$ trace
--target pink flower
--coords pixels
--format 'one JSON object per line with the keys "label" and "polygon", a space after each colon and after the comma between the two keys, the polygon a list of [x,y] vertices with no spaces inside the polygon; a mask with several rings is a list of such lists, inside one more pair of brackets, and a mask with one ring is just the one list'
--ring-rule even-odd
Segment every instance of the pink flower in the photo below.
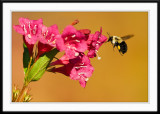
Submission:
{"label": "pink flower", "polygon": [[41,32],[41,28],[39,27],[43,24],[42,19],[34,20],[30,20],[26,18],[19,18],[19,21],[20,25],[14,25],[13,28],[19,33],[23,35],[24,41],[27,46],[29,50],[30,55],[32,55],[33,46],[37,41],[39,37],[38,36]]}
{"label": "pink flower", "polygon": [[87,56],[91,58],[98,56],[98,58],[99,60],[100,58],[98,55],[98,50],[103,43],[107,40],[107,37],[103,35],[102,34],[102,29],[101,27],[100,32],[98,31],[95,32],[95,34],[90,34],[88,40],[87,41],[88,49],[89,51],[87,55],[89,55]]}
{"label": "pink flower", "polygon": [[[57,68],[56,68],[51,71],[56,72],[57,72],[65,74],[67,76],[71,76],[69,77],[73,80],[79,80],[80,85],[83,87],[87,86],[86,85],[87,80],[88,82],[89,76],[90,78],[92,74],[94,70],[94,69],[90,63],[90,61],[88,57],[82,53],[79,53],[81,54],[77,57],[73,59],[70,59],[68,64],[64,63],[64,66]],[[63,61],[64,60],[65,60],[64,58],[66,58],[66,56],[63,56],[61,59],[61,61],[63,57]],[[55,63],[52,63],[52,65],[55,65]],[[63,64],[62,62],[59,64]]]}
{"label": "pink flower", "polygon": [[70,25],[66,27],[63,32],[61,36],[61,38],[59,36],[59,40],[60,39],[64,39],[62,40],[64,41],[60,40],[61,41],[61,45],[59,45],[58,49],[63,50],[65,50],[65,54],[70,58],[68,59],[72,59],[78,56],[79,56],[80,51],[81,52],[85,52],[83,51],[87,50],[87,45],[85,39],[85,35],[79,31],[74,28],[74,27]]}
{"label": "pink flower", "polygon": [[25,37],[26,42],[28,42],[30,44],[35,44],[38,39],[37,35],[38,36],[41,32],[41,28],[40,30],[42,23],[43,25],[42,19],[34,20],[30,20],[26,18],[19,18],[19,21],[20,25],[14,25],[13,28],[19,33],[26,36]]}
{"label": "pink flower", "polygon": [[80,85],[85,88],[86,84],[87,80],[88,82],[89,77],[91,77],[94,70],[94,69],[90,63],[90,62],[89,58],[85,55],[84,55],[80,56],[80,57],[76,64],[75,63],[70,73],[70,78],[73,80],[79,80]]}
{"label": "pink flower", "polygon": [[61,35],[60,34],[58,30],[58,26],[56,24],[54,25],[53,25],[49,27],[47,27],[43,25],[41,25],[41,34],[39,36],[38,51],[38,56],[42,55],[44,53],[49,51],[55,47],[56,47],[56,43],[57,39],[56,40],[57,35]]}
{"label": "pink flower", "polygon": [[38,57],[44,53],[49,51],[55,47],[57,46],[58,48],[58,45],[59,47],[61,40],[63,44],[63,42],[62,39],[60,39],[57,37],[61,35],[60,34],[58,30],[58,28],[56,24],[49,27],[44,26],[42,23],[42,19],[36,20],[30,20],[26,18],[19,18],[19,21],[20,25],[13,26],[14,29],[19,33],[23,35],[23,39],[29,50],[30,56],[32,56],[33,47],[36,42],[38,41],[38,53],[37,57]]}

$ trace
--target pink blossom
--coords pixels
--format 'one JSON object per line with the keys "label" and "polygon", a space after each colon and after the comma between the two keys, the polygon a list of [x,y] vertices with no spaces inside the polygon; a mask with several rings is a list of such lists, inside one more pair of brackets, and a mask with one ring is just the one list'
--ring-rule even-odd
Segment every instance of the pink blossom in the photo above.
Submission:
{"label": "pink blossom", "polygon": [[19,21],[20,25],[13,26],[14,29],[19,33],[23,35],[23,39],[29,50],[30,56],[32,56],[33,47],[36,42],[38,41],[38,55],[37,55],[38,57],[44,53],[49,51],[55,47],[57,46],[57,47],[59,46],[61,41],[63,40],[57,37],[61,35],[60,34],[58,30],[58,26],[56,24],[49,27],[44,26],[42,23],[42,19],[36,20],[30,20],[26,18],[19,18]]}
{"label": "pink blossom", "polygon": [[38,36],[41,32],[41,28],[39,27],[43,24],[42,19],[34,20],[30,20],[26,18],[19,18],[19,21],[20,25],[14,25],[13,28],[19,33],[23,35],[23,37],[24,41],[27,46],[29,50],[30,56],[32,55],[33,46],[37,41],[39,37]]}
{"label": "pink blossom", "polygon": [[61,36],[61,38],[59,36],[59,39],[64,39],[63,40],[63,41],[61,40],[61,45],[58,46],[58,49],[63,50],[65,50],[65,54],[70,58],[68,59],[72,59],[78,56],[79,56],[80,51],[81,52],[85,52],[83,51],[87,50],[87,45],[85,39],[85,35],[79,31],[74,28],[74,27],[70,25],[66,27],[63,32]]}
{"label": "pink blossom", "polygon": [[98,56],[98,58],[99,60],[100,58],[98,55],[98,50],[103,43],[107,40],[107,37],[103,35],[102,34],[102,29],[101,27],[100,32],[98,31],[95,32],[95,34],[90,34],[88,40],[87,41],[88,49],[89,51],[87,55],[89,55],[87,56],[91,58]]}
{"label": "pink blossom", "polygon": [[35,44],[38,39],[38,35],[40,34],[41,30],[41,28],[40,30],[42,23],[43,25],[42,19],[34,20],[30,20],[26,18],[19,18],[19,21],[20,25],[14,25],[13,28],[19,33],[25,36],[26,43],[27,41],[29,45],[30,44]]}
{"label": "pink blossom", "polygon": [[86,85],[87,80],[88,82],[89,77],[91,77],[94,70],[94,69],[90,63],[90,62],[89,58],[85,55],[84,54],[81,58],[80,56],[80,60],[78,61],[77,62],[72,69],[70,73],[70,78],[74,80],[79,80],[80,85],[83,87],[87,86]]}
{"label": "pink blossom", "polygon": [[[77,57],[73,59],[70,59],[68,64],[66,64],[64,63],[64,66],[57,68],[56,68],[51,71],[56,72],[62,73],[67,76],[71,76],[69,77],[73,80],[79,80],[80,85],[83,87],[87,86],[86,85],[87,80],[88,82],[89,76],[90,78],[92,74],[94,70],[94,69],[90,63],[90,61],[88,57],[82,53],[79,53],[81,54]],[[67,56],[64,56],[63,59],[63,60],[65,60],[64,58]],[[52,63],[52,65],[54,64],[55,66],[55,63]],[[63,64],[63,63],[59,63],[62,64]]]}
{"label": "pink blossom", "polygon": [[55,47],[56,47],[56,40],[57,42],[56,36],[61,34],[59,33],[58,29],[58,26],[56,24],[54,25],[53,25],[49,27],[47,27],[43,25],[41,25],[41,34],[39,36],[38,50],[38,54],[39,56],[43,54],[44,53],[49,51]]}

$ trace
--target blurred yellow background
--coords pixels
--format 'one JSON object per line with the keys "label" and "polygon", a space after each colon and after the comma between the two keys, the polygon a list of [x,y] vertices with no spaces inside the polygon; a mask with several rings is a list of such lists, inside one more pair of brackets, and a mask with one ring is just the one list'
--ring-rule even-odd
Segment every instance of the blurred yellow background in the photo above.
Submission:
{"label": "blurred yellow background", "polygon": [[[35,20],[42,18],[43,20],[43,24],[49,27],[54,24],[57,24],[61,33],[62,33],[64,27],[72,23],[76,18],[81,22],[74,26],[78,29],[91,29],[92,33],[100,30],[100,27],[102,27],[102,33],[108,37],[107,32],[111,35],[124,36],[130,34],[134,34],[134,37],[126,41],[128,48],[127,53],[122,57],[116,48],[113,50],[111,43],[107,43],[103,44],[98,53],[103,59],[99,60],[97,58],[91,59],[91,63],[95,69],[92,76],[87,83],[86,88],[81,87],[78,81],[72,80],[62,74],[58,73],[45,72],[45,73],[39,81],[29,83],[30,90],[31,89],[29,93],[33,96],[32,102],[148,102],[148,12],[12,12],[12,25],[19,25],[18,19],[21,17],[27,18]],[[18,34],[12,27],[12,87],[15,83],[20,88],[22,88],[24,78],[23,63],[23,44],[22,35]],[[60,57],[65,53],[58,53],[56,57]]]}

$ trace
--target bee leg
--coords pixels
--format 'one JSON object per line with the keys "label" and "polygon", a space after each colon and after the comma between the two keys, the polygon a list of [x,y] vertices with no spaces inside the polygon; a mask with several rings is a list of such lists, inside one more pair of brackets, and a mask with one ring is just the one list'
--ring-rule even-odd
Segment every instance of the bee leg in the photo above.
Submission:
{"label": "bee leg", "polygon": [[122,57],[123,55],[121,51],[120,50],[119,52],[121,55]]}
{"label": "bee leg", "polygon": [[113,52],[116,45],[113,44]]}

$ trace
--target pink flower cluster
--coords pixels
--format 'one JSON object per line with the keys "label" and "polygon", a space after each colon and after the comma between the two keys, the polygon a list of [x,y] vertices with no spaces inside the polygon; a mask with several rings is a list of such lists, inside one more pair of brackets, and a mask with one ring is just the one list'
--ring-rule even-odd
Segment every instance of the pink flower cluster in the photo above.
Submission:
{"label": "pink flower cluster", "polygon": [[[60,59],[56,61],[51,63],[50,65],[64,65],[61,67],[52,69],[53,72],[57,72],[62,73],[68,76],[70,76],[71,79],[75,80],[79,80],[80,86],[85,87],[88,79],[92,74],[94,70],[94,69],[91,64],[89,58],[92,58],[98,56],[98,50],[103,43],[107,40],[106,36],[102,35],[102,27],[99,32],[97,30],[93,35],[89,29],[85,29],[77,30],[73,25],[69,25],[65,27],[62,34],[60,34],[58,28],[56,24],[49,27],[47,27],[43,24],[42,19],[36,20],[30,20],[26,18],[20,18],[19,21],[20,25],[13,26],[15,30],[19,33],[23,35],[23,39],[29,50],[30,56],[32,55],[33,48],[34,44],[38,41],[38,57],[42,55],[42,54],[51,50],[56,47],[59,51],[65,51],[65,53]],[[87,55],[83,54],[87,49],[88,51]]]}

